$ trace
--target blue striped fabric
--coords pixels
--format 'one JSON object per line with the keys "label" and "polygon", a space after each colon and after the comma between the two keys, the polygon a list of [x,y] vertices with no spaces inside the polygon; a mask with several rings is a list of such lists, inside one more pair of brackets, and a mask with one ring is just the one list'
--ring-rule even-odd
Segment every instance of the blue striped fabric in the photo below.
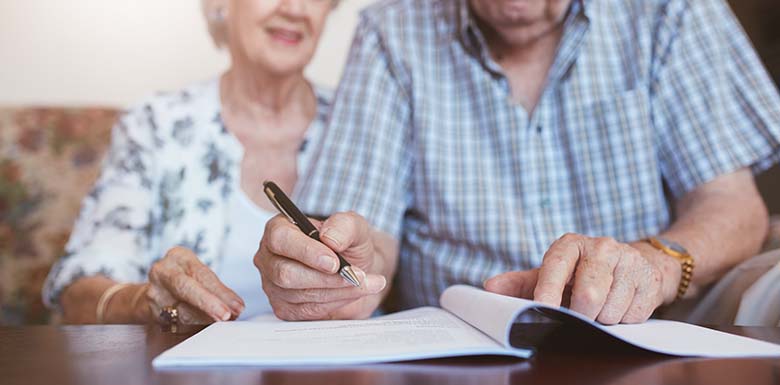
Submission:
{"label": "blue striped fabric", "polygon": [[564,34],[543,95],[532,115],[512,101],[509,82],[492,58],[464,0],[399,0],[382,2],[364,12],[320,148],[297,193],[297,199],[308,212],[327,214],[351,209],[365,216],[373,225],[401,240],[401,260],[395,288],[403,307],[437,304],[440,292],[453,283],[480,285],[484,279],[501,272],[538,266],[547,247],[563,233],[572,232],[631,241],[661,232],[671,223],[670,201],[721,175],[748,166],[759,172],[780,160],[780,97],[734,16],[723,0],[575,0],[565,21]]}

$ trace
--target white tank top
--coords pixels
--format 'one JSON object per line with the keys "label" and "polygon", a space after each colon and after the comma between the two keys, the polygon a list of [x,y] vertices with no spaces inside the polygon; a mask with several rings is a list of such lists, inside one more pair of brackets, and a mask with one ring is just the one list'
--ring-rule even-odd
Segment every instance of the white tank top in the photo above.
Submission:
{"label": "white tank top", "polygon": [[[225,285],[232,289],[244,300],[246,307],[238,319],[247,319],[273,312],[262,287],[260,274],[252,261],[263,235],[266,222],[278,213],[259,208],[240,188],[241,173],[238,169],[233,185],[235,193],[231,194],[227,206],[227,220],[230,226],[230,231],[222,245],[222,259],[215,272]],[[315,87],[318,105],[318,115],[306,132],[305,138],[297,155],[297,175],[302,175],[307,166],[312,160],[314,143],[319,143],[324,119],[324,113],[328,108],[331,95],[327,90]],[[220,103],[218,82],[213,94],[216,102]],[[237,155],[243,156],[244,147],[237,138],[230,134],[243,153]],[[296,183],[295,189],[299,187],[300,183]]]}
{"label": "white tank top", "polygon": [[253,263],[253,259],[263,235],[266,222],[277,214],[257,207],[241,189],[237,188],[234,193],[230,195],[227,207],[227,218],[230,225],[230,230],[223,245],[223,259],[216,272],[219,278],[225,285],[233,290],[244,300],[246,307],[238,319],[246,319],[272,312],[268,299],[262,288],[261,275]]}

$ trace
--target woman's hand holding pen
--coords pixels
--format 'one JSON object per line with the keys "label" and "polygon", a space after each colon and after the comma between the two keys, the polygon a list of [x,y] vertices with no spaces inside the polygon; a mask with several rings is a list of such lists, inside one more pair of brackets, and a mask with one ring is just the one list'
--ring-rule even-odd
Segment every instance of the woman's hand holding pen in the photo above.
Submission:
{"label": "woman's hand holding pen", "polygon": [[[259,249],[254,258],[254,262],[262,277],[263,288],[267,295],[277,317],[285,320],[360,319],[369,317],[376,309],[387,292],[388,277],[392,277],[395,264],[387,261],[378,250],[387,248],[386,240],[372,229],[365,219],[354,213],[337,213],[319,225],[321,243],[310,238],[283,216],[279,215],[268,222]],[[340,253],[352,266],[360,281],[360,286],[354,287],[338,274],[339,262],[336,253]]]}

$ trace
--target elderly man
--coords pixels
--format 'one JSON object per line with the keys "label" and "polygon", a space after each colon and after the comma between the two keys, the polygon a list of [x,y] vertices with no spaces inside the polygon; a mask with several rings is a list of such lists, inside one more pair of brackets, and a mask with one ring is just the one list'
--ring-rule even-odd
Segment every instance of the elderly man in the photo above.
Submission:
{"label": "elderly man", "polygon": [[[331,215],[321,226],[323,244],[313,241],[281,217],[269,222],[255,260],[275,313],[283,319],[360,318],[370,316],[391,290],[399,307],[435,305],[442,290],[454,283],[484,285],[487,290],[569,307],[604,324],[643,322],[660,306],[692,295],[759,250],[767,229],[767,213],[752,177],[780,159],[780,97],[724,0],[400,0],[382,2],[364,13],[320,150],[296,198],[307,213]],[[336,251],[358,268],[363,284],[352,288],[337,275]]]}

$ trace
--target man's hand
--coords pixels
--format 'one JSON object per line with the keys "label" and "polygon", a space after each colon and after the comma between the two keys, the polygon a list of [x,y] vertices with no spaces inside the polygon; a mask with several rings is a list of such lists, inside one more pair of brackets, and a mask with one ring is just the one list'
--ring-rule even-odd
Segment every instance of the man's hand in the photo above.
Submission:
{"label": "man's hand", "polygon": [[[277,216],[267,223],[264,235],[253,261],[260,272],[263,286],[277,317],[287,320],[350,319],[370,317],[381,301],[388,281],[384,274],[384,262],[376,251],[372,229],[365,219],[354,213],[340,213],[332,216],[320,225],[320,237],[323,243],[311,239],[283,216]],[[354,288],[337,273],[339,265],[336,252],[340,253],[353,267],[362,285]]]}
{"label": "man's hand", "polygon": [[545,255],[541,267],[537,269],[504,273],[486,281],[485,288],[492,292],[535,300],[556,307],[569,302],[570,309],[605,324],[645,322],[664,300],[663,276],[659,265],[661,260],[654,257],[650,259],[643,256],[638,249],[610,238],[594,238],[568,233],[553,243]]}

